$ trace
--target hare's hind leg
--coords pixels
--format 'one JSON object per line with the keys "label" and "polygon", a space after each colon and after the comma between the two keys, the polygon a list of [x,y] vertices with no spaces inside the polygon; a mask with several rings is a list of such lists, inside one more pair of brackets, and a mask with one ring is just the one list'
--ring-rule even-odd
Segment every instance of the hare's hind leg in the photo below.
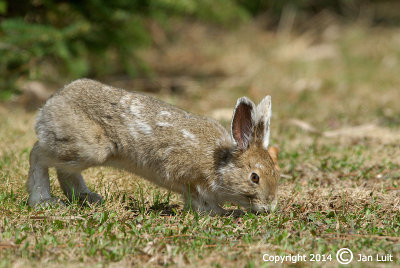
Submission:
{"label": "hare's hind leg", "polygon": [[50,183],[48,171],[48,161],[46,152],[40,147],[38,142],[36,142],[31,151],[30,156],[30,166],[28,178],[26,186],[29,194],[28,202],[29,206],[33,207],[39,205],[44,205],[60,203],[62,204],[59,199],[51,196],[50,189]]}
{"label": "hare's hind leg", "polygon": [[100,203],[103,201],[101,196],[96,193],[91,192],[89,188],[86,185],[81,174],[77,171],[70,171],[66,169],[57,168],[57,173],[59,182],[62,189],[64,193],[70,201],[76,200],[82,203],[87,202],[91,204]]}

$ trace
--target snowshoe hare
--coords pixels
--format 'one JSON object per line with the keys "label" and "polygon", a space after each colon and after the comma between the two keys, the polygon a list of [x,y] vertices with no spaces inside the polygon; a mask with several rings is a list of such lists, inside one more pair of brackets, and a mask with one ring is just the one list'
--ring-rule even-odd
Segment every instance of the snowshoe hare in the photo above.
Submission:
{"label": "snowshoe hare", "polygon": [[51,195],[48,171],[49,167],[55,167],[61,188],[69,200],[76,199],[84,202],[93,203],[102,202],[102,197],[90,191],[86,185],[81,174],[82,170],[95,166],[110,166],[127,170],[169,190],[182,194],[187,208],[212,214],[227,214],[226,210],[221,207],[225,202],[231,202],[253,211],[264,212],[275,208],[277,201],[277,186],[279,174],[268,151],[270,134],[271,98],[267,95],[257,107],[252,101],[245,97],[238,99],[233,115],[231,126],[231,135],[218,123],[211,119],[189,113],[152,97],[134,92],[129,92],[87,79],[81,79],[72,82],[55,93],[40,110],[35,127],[38,139],[30,153],[30,167],[27,185],[30,206],[61,202]]}

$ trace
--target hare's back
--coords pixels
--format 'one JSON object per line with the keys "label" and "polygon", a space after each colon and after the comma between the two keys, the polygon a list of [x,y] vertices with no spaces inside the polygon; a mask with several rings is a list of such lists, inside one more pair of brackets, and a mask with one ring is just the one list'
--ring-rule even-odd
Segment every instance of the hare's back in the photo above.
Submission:
{"label": "hare's back", "polygon": [[37,119],[36,130],[40,143],[58,154],[58,157],[71,158],[73,154],[80,159],[89,159],[94,158],[94,162],[106,161],[107,157],[120,154],[138,159],[142,157],[150,156],[155,160],[163,158],[170,153],[182,155],[179,161],[187,161],[191,158],[213,153],[217,143],[230,143],[230,137],[224,128],[218,123],[210,119],[189,113],[181,109],[149,96],[116,88],[88,79],[81,79],[71,83],[60,90],[50,98],[41,110]]}

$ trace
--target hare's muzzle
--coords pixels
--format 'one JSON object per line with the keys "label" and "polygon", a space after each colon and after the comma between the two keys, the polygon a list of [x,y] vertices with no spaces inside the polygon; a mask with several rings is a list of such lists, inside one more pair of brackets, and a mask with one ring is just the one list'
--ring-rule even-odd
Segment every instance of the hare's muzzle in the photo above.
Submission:
{"label": "hare's muzzle", "polygon": [[274,212],[277,206],[278,200],[276,196],[272,201],[268,201],[267,204],[263,205],[261,205],[253,204],[251,211],[257,213],[269,213]]}
{"label": "hare's muzzle", "polygon": [[275,195],[271,196],[271,197],[267,199],[266,205],[264,205],[262,206],[264,210],[264,212],[274,212],[277,206],[278,200],[278,199],[276,195]]}

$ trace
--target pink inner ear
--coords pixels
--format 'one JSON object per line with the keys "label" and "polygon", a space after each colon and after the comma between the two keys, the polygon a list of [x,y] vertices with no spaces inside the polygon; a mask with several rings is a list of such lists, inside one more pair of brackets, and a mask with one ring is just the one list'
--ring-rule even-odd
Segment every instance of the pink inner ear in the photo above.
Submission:
{"label": "pink inner ear", "polygon": [[232,126],[232,133],[235,140],[241,148],[245,149],[248,147],[252,132],[252,123],[251,116],[252,108],[249,104],[242,103],[236,108]]}

